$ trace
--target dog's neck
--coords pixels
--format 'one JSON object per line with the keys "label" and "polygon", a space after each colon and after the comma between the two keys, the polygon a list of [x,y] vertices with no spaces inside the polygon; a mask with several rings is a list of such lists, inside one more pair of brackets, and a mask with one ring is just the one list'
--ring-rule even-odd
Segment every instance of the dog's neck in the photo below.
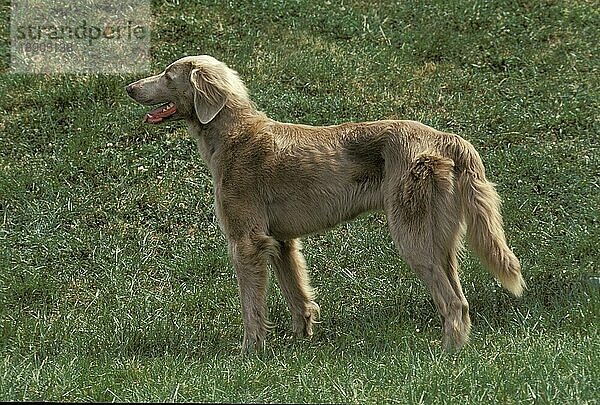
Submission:
{"label": "dog's neck", "polygon": [[188,132],[196,139],[199,150],[203,159],[213,174],[216,169],[214,162],[214,157],[222,149],[224,140],[231,140],[244,133],[246,129],[244,124],[250,119],[257,118],[266,118],[263,113],[259,112],[252,108],[240,109],[236,108],[224,107],[209,123],[203,124],[195,116],[187,120]]}

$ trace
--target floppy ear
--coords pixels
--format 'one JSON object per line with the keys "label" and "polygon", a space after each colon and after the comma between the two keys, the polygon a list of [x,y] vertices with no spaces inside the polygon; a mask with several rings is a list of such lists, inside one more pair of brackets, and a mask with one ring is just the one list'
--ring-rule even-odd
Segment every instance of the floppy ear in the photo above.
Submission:
{"label": "floppy ear", "polygon": [[208,81],[206,77],[200,69],[192,70],[190,80],[194,87],[194,102],[196,114],[202,124],[206,124],[213,120],[216,115],[221,111],[225,104],[225,98],[213,84]]}

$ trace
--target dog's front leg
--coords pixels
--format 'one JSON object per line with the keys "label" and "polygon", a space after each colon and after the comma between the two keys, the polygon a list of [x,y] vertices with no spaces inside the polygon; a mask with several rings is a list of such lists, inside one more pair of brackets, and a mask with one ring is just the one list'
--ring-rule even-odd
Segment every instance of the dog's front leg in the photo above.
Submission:
{"label": "dog's front leg", "polygon": [[264,349],[266,336],[268,327],[266,297],[268,279],[267,258],[263,246],[255,238],[245,237],[230,241],[230,255],[235,268],[239,289],[244,328],[244,336],[242,350],[243,354],[250,351]]}

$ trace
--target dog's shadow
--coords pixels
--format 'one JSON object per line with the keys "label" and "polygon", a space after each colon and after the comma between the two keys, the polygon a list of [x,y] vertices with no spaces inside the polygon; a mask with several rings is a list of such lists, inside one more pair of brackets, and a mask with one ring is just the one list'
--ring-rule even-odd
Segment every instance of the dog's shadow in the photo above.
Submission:
{"label": "dog's shadow", "polygon": [[[351,348],[388,346],[391,341],[402,340],[416,345],[429,344],[439,345],[441,325],[435,306],[425,287],[421,285],[417,278],[405,277],[395,288],[385,292],[362,289],[356,292],[346,286],[344,294],[333,299],[325,299],[320,302],[322,310],[320,323],[316,326],[311,345],[328,344],[347,346]],[[550,331],[562,328],[568,324],[583,327],[593,324],[598,320],[597,307],[592,303],[600,301],[600,286],[593,276],[549,273],[536,273],[528,279],[529,287],[521,298],[516,298],[494,281],[486,282],[466,277],[464,285],[470,305],[470,313],[474,335],[497,333],[517,334],[524,330]],[[285,303],[281,299],[274,317],[276,339],[288,339],[290,323],[285,308]]]}

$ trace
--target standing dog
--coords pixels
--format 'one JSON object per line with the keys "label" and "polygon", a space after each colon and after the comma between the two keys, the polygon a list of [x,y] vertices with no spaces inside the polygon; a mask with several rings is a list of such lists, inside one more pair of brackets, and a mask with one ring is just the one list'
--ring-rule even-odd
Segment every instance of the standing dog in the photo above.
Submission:
{"label": "standing dog", "polygon": [[520,296],[525,285],[518,260],[506,243],[499,209],[500,199],[492,184],[487,181],[481,159],[472,145],[457,135],[444,133],[414,121],[381,121],[318,127],[276,122],[257,110],[236,72],[211,56],[192,56],[177,60],[159,74],[129,84],[125,89],[132,98],[145,105],[161,105],[145,115],[145,122],[155,124],[177,119],[186,121],[190,134],[196,139],[201,153],[211,172],[214,184],[217,217],[229,243],[229,252],[234,265],[239,287],[244,327],[243,349],[264,347],[267,329],[266,293],[269,261],[293,317],[295,334],[309,336],[319,312],[310,284],[298,237],[333,227],[369,210],[384,210],[387,215],[390,232],[399,251],[430,291],[443,323],[442,345],[446,349],[461,347],[468,339],[470,328],[469,308],[459,280],[457,255],[465,229],[470,246],[503,285],[516,296]]}

